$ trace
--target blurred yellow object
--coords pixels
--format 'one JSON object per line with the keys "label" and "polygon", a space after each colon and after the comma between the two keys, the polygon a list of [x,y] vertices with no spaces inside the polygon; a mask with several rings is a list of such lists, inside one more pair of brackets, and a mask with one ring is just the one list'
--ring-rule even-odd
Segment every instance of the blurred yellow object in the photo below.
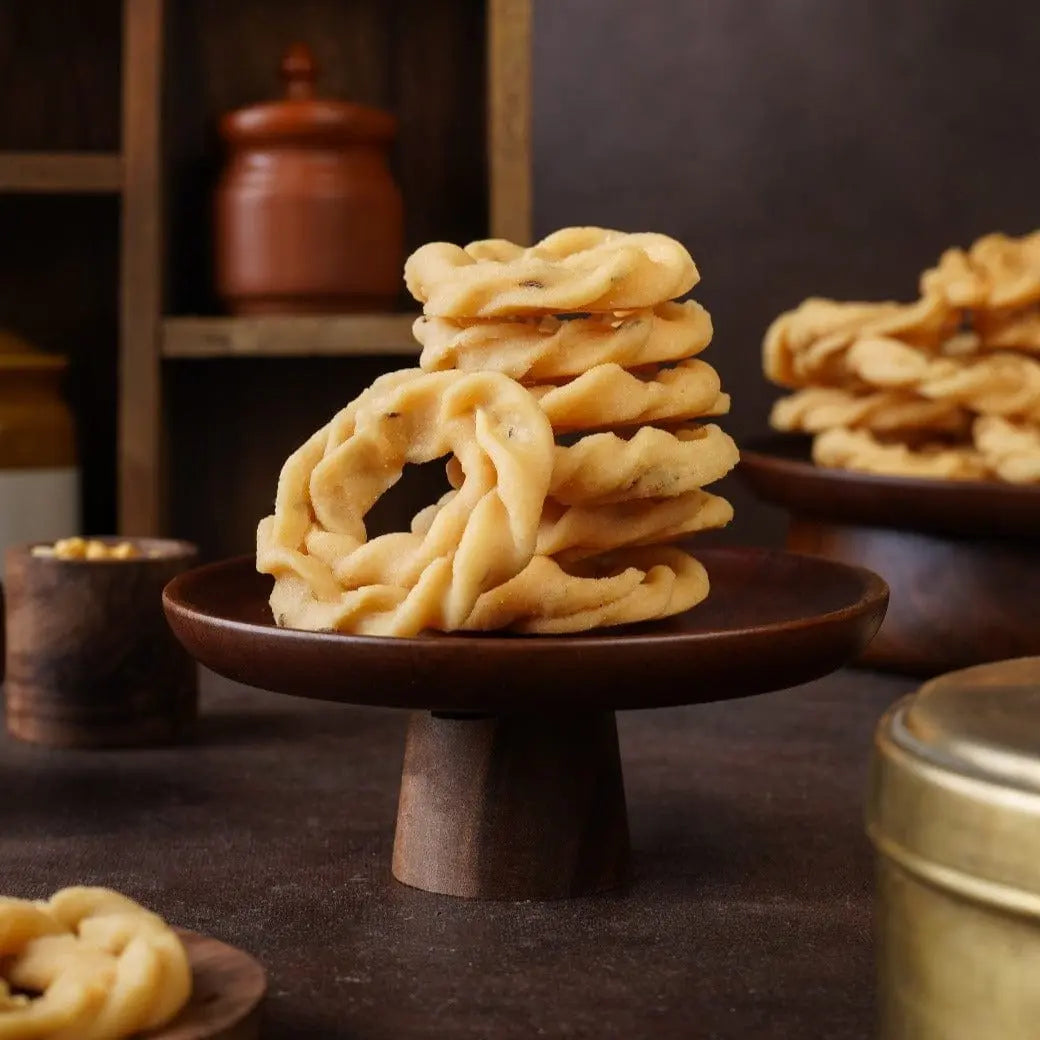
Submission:
{"label": "blurred yellow object", "polygon": [[57,538],[65,532],[79,528],[79,484],[73,415],[61,393],[61,380],[67,367],[67,358],[40,351],[10,331],[0,330],[0,550],[16,543]]}
{"label": "blurred yellow object", "polygon": [[86,539],[77,536],[58,540],[52,545],[35,546],[32,551],[34,556],[44,556],[67,560],[122,560],[140,558],[141,552],[133,543],[126,541],[115,544],[110,544],[97,539]]}
{"label": "blurred yellow object", "polygon": [[1040,658],[1023,658],[957,671],[925,684],[917,694],[896,704],[881,721],[876,736],[867,828],[878,852],[879,1034],[885,1040],[1032,1040],[1040,1034],[1040,746]]}

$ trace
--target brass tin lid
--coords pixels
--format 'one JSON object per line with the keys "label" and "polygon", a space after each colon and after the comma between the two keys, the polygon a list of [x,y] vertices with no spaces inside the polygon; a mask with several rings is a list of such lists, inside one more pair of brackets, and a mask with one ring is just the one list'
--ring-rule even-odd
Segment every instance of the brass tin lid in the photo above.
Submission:
{"label": "brass tin lid", "polygon": [[867,819],[869,833],[878,851],[921,879],[975,901],[997,905],[1009,911],[1040,916],[1040,656],[995,663],[953,672],[925,684],[917,693],[899,702],[883,717],[876,731]]}

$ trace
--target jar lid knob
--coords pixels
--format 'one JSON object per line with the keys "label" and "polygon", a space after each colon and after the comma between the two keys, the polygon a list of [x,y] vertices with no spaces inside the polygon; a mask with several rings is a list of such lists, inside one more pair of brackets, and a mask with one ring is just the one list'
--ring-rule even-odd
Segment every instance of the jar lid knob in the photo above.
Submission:
{"label": "jar lid knob", "polygon": [[314,96],[314,86],[318,73],[318,69],[310,48],[302,42],[296,42],[289,46],[282,58],[280,66],[281,77],[286,85],[286,97],[290,99],[308,99]]}

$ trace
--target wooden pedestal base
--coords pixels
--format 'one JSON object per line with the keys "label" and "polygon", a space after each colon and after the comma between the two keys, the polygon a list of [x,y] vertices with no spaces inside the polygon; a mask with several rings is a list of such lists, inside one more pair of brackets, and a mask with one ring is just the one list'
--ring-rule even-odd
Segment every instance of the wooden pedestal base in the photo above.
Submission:
{"label": "wooden pedestal base", "polygon": [[614,713],[468,716],[415,712],[411,717],[407,738],[393,858],[393,876],[409,886],[459,897],[510,900],[567,898],[623,885],[628,873],[629,835]]}
{"label": "wooden pedestal base", "polygon": [[1040,541],[1017,538],[973,538],[794,518],[789,529],[787,548],[871,569],[883,577],[892,591],[889,609],[879,632],[860,659],[862,663],[916,675],[931,676],[977,664],[1040,654],[1040,626],[1037,622],[1040,592]]}

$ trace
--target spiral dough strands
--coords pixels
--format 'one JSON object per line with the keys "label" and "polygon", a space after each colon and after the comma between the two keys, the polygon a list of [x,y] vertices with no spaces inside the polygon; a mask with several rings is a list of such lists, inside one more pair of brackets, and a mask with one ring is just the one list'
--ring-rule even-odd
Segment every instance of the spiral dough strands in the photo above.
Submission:
{"label": "spiral dough strands", "polygon": [[[497,239],[460,247],[438,242],[420,248],[406,263],[406,283],[425,308],[413,331],[423,348],[419,368],[385,375],[288,458],[281,475],[274,513],[259,524],[257,566],[277,579],[270,603],[279,625],[407,637],[428,629],[444,631],[499,629],[554,635],[663,617],[691,608],[708,594],[708,575],[695,559],[668,543],[731,520],[730,503],[702,489],[735,466],[738,449],[718,425],[694,420],[725,414],[730,406],[713,368],[698,357],[713,337],[710,317],[699,304],[672,302],[699,279],[694,263],[682,245],[662,235],[571,227],[527,249]],[[367,538],[364,516],[409,463],[445,457],[452,490],[418,513],[407,531]]]}

